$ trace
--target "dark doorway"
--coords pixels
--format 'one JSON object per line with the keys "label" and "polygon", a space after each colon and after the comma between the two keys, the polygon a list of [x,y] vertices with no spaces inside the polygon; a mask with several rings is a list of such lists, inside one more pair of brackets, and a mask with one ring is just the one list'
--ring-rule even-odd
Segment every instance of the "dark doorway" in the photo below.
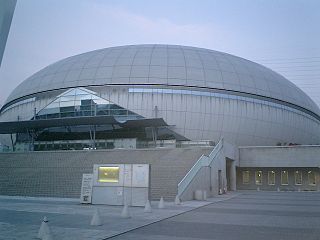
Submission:
{"label": "dark doorway", "polygon": [[222,171],[220,170],[218,170],[218,187],[219,185],[218,192],[219,190],[218,194],[222,194],[222,187],[223,189],[222,184]]}
{"label": "dark doorway", "polygon": [[231,189],[231,171],[232,161],[234,160],[226,159],[226,174],[227,186],[227,190],[230,191]]}

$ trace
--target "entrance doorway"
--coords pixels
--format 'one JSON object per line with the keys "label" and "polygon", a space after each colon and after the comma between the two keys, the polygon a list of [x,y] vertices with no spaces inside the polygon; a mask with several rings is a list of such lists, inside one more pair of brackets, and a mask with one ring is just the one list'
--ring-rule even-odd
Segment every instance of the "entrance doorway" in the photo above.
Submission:
{"label": "entrance doorway", "polygon": [[236,180],[235,171],[234,160],[227,158],[226,159],[226,170],[227,190],[230,191],[235,190],[235,178]]}
{"label": "entrance doorway", "polygon": [[227,159],[226,162],[226,172],[227,186],[227,190],[230,191],[231,189],[231,176],[230,178],[231,172],[231,166],[232,162],[231,161]]}
{"label": "entrance doorway", "polygon": [[222,171],[220,170],[218,170],[218,194],[222,194],[223,185],[222,184]]}

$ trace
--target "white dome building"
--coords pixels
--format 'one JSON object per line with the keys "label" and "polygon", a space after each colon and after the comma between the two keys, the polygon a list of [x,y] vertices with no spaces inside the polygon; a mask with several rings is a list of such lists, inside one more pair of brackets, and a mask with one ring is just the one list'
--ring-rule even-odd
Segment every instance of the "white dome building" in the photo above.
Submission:
{"label": "white dome building", "polygon": [[[23,122],[27,125],[33,121],[48,122],[42,127],[30,127],[24,126],[24,130],[19,130],[20,135],[26,129],[36,129],[35,141],[49,140],[59,123],[50,126],[50,119],[73,119],[79,121],[78,130],[72,125],[61,122],[61,126],[67,134],[54,135],[54,140],[68,140],[70,131],[80,133],[81,118],[92,119],[103,116],[113,117],[120,124],[112,123],[91,123],[97,128],[97,139],[125,138],[125,132],[131,137],[139,139],[151,138],[148,134],[135,134],[133,130],[142,126],[136,122],[132,131],[118,131],[127,122],[145,119],[163,119],[165,124],[159,125],[169,131],[159,131],[158,137],[162,139],[207,140],[217,142],[221,137],[238,146],[251,145],[275,145],[280,143],[320,144],[320,112],[318,107],[305,93],[292,83],[272,70],[250,61],[228,54],[206,49],[172,45],[138,45],[115,47],[98,50],[70,57],[57,62],[39,71],[21,83],[9,96],[0,113],[0,130],[1,134],[14,133],[14,129],[8,131],[8,122]],[[71,136],[71,140],[87,139],[88,135]],[[23,141],[24,137],[18,137],[16,141]],[[108,134],[116,129],[115,134]],[[99,131],[106,133],[98,135]]]}

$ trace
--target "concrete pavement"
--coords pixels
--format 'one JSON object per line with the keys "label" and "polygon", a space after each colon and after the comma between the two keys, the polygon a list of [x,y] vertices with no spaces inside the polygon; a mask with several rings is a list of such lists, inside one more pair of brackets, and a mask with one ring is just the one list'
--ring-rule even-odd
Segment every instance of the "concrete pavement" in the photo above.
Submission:
{"label": "concrete pavement", "polygon": [[[196,201],[185,202],[180,206],[175,206],[171,203],[166,203],[166,209],[157,209],[157,202],[152,202],[153,214],[143,213],[143,208],[135,207],[130,209],[133,218],[125,219],[120,217],[122,207],[112,206],[102,206],[80,205],[77,200],[56,199],[0,197],[0,239],[36,239],[43,215],[48,217],[54,239],[106,239],[125,240],[129,239],[154,240],[199,240],[203,239],[224,240],[254,239],[265,240],[275,239],[290,240],[320,240],[320,192],[270,192],[242,191],[224,195],[211,199],[206,202]],[[104,226],[89,226],[95,207],[99,207]]]}
{"label": "concrete pavement", "polygon": [[118,240],[136,239],[145,240],[201,240],[205,239],[222,240],[246,240],[251,239],[268,240],[272,239],[293,240],[320,240],[320,192],[242,192],[242,194],[228,200],[208,205],[180,215],[130,232],[111,239]]}
{"label": "concrete pavement", "polygon": [[[122,206],[88,205],[80,205],[78,199],[33,198],[11,197],[0,196],[0,240],[27,239],[36,239],[37,234],[43,217],[47,216],[53,237],[60,240],[103,239],[147,225],[194,209],[211,203],[207,201],[193,201],[183,202],[182,205],[177,206],[170,202],[165,202],[165,209],[157,209],[158,202],[151,202],[153,213],[144,213],[142,207],[130,207],[131,218],[127,219],[123,219],[120,215],[122,210]],[[98,208],[103,222],[103,226],[90,226],[90,222],[94,212],[95,208]],[[214,199],[214,201],[221,201],[234,196],[233,194]]]}

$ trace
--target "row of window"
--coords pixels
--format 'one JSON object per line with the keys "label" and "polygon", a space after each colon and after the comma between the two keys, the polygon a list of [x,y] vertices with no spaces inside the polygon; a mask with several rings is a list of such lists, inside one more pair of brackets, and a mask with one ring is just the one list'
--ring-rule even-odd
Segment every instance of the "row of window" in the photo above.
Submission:
{"label": "row of window", "polygon": [[138,119],[138,115],[126,109],[121,108],[117,109],[110,109],[110,106],[106,106],[103,110],[102,106],[92,106],[92,109],[89,105],[89,108],[81,106],[75,106],[73,107],[69,107],[53,109],[50,109],[50,113],[49,111],[45,111],[46,109],[42,110],[41,113],[36,115],[36,119],[43,119],[64,118],[68,117],[87,116],[137,116]]}
{"label": "row of window", "polygon": [[[267,177],[268,185],[275,185],[276,183],[276,172],[272,170],[267,172]],[[284,170],[280,172],[281,181],[281,185],[289,185],[289,172],[285,170]],[[295,185],[302,185],[303,176],[303,172],[301,171],[295,171],[294,173],[294,177]],[[307,176],[308,184],[311,185],[316,185],[316,176],[315,172],[311,171],[307,171]],[[263,172],[261,171],[255,171],[255,184],[258,185],[262,185],[263,183]],[[247,171],[242,171],[242,180],[243,184],[250,184],[250,171],[245,170]]]}

